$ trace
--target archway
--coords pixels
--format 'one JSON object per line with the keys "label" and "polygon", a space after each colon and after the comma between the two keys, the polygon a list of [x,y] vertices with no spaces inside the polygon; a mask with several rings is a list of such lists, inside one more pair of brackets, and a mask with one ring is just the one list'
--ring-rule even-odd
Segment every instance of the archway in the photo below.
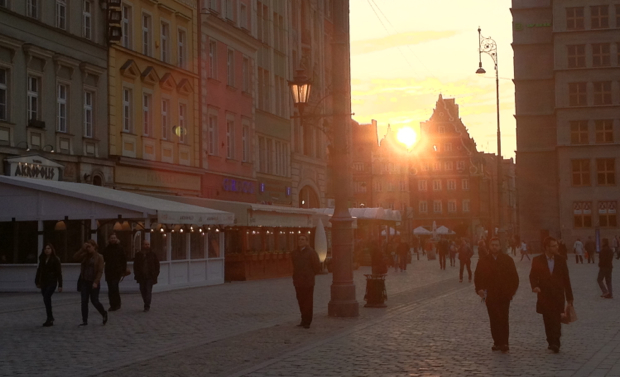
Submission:
{"label": "archway", "polygon": [[318,196],[316,192],[309,186],[304,186],[299,193],[299,208],[320,208],[320,201]]}

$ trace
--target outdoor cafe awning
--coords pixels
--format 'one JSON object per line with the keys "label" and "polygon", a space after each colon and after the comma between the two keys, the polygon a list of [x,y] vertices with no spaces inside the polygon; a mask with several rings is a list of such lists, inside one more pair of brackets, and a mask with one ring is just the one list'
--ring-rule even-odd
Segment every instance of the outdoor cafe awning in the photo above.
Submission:
{"label": "outdoor cafe awning", "polygon": [[118,217],[140,219],[144,218],[157,219],[157,223],[168,224],[206,225],[210,224],[229,225],[234,223],[234,213],[190,205],[114,189],[86,184],[69,182],[44,180],[4,176],[0,176],[0,221],[17,221],[62,220],[65,216],[71,219],[112,219]]}

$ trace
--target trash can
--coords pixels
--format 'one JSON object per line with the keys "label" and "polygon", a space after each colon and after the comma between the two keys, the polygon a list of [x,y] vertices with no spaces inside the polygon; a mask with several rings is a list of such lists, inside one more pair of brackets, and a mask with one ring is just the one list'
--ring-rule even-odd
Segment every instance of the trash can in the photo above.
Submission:
{"label": "trash can", "polygon": [[385,301],[387,300],[387,295],[385,285],[385,274],[365,274],[366,280],[366,292],[364,298],[366,301],[365,307],[386,307]]}

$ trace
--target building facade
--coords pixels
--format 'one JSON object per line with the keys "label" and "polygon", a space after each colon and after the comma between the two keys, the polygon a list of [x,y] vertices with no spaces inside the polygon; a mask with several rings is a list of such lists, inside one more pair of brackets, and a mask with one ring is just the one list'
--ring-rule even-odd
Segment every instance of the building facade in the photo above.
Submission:
{"label": "building facade", "polygon": [[96,2],[87,0],[78,2],[33,0],[17,1],[0,2],[0,154],[4,175],[111,185],[113,181],[113,164],[108,162],[107,107],[108,93],[106,32],[105,15]]}
{"label": "building facade", "polygon": [[601,237],[609,237],[618,234],[617,208],[618,192],[617,182],[620,133],[620,48],[617,37],[620,26],[620,4],[610,0],[591,1],[577,0],[554,2],[547,0],[513,0],[513,46],[515,58],[516,110],[517,128],[517,180],[521,237],[536,242],[549,235],[563,238],[568,244],[600,232]]}
{"label": "building facade", "polygon": [[354,147],[352,151],[352,160],[353,200],[352,207],[362,208],[364,207],[373,208],[378,206],[374,199],[373,191],[375,176],[373,173],[373,155],[379,147],[377,129],[377,120],[372,120],[371,124],[360,124],[354,121],[352,123],[352,135]]}

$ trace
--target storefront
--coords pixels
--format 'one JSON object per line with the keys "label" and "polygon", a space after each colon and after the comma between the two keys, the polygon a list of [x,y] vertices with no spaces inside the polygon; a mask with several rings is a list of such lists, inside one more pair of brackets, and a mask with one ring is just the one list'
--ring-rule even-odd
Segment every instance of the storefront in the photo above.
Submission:
{"label": "storefront", "polygon": [[235,219],[234,225],[225,228],[226,281],[252,280],[292,276],[292,265],[290,261],[290,252],[296,248],[299,234],[309,234],[311,244],[314,240],[314,231],[320,218],[323,224],[327,224],[327,215],[319,214],[314,210],[289,207],[226,201],[188,197],[174,197],[158,196],[158,197],[196,206],[230,212],[234,213]]}
{"label": "storefront", "polygon": [[[148,240],[161,261],[161,271],[156,290],[164,290],[184,287],[224,283],[224,227],[234,225],[234,217],[232,213],[168,201],[147,196],[87,184],[26,178],[0,176],[0,260],[0,291],[32,291],[36,289],[33,283],[39,255],[45,244],[52,243],[63,264],[63,278],[67,287],[74,287],[79,275],[79,264],[73,263],[72,256],[87,239],[95,239],[101,250],[107,243],[108,236],[113,232],[117,233],[126,252],[128,260],[132,261],[143,240]],[[121,287],[126,290],[135,290],[137,286],[131,276],[122,282]]]}

